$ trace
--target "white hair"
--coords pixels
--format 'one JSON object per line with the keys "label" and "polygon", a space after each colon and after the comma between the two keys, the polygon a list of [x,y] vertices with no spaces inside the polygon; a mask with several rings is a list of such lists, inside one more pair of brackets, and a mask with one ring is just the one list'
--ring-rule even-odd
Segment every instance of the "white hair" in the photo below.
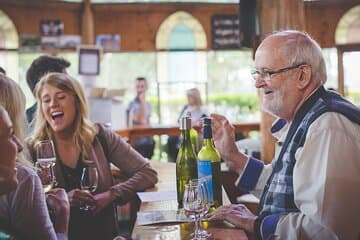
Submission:
{"label": "white hair", "polygon": [[293,66],[304,63],[310,65],[311,67],[312,80],[318,84],[323,85],[327,79],[327,75],[325,61],[322,53],[321,48],[317,42],[311,37],[307,33],[295,30],[287,30],[283,31],[277,32],[271,35],[272,36],[286,37],[286,43],[281,47],[280,51],[282,51],[284,58],[289,59],[289,66]]}

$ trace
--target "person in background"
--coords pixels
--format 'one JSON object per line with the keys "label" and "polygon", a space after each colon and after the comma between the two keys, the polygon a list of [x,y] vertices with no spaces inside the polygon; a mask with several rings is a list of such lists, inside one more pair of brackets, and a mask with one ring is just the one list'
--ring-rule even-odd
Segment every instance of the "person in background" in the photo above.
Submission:
{"label": "person in background", "polygon": [[[26,123],[25,116],[25,97],[19,86],[14,81],[0,73],[0,164],[0,169],[4,169],[7,171],[0,171],[0,184],[8,182],[6,187],[1,186],[0,205],[0,230],[5,231],[17,239],[67,239],[68,221],[70,212],[68,199],[66,193],[63,189],[54,189],[47,194],[46,199],[42,186],[41,181],[32,168],[31,163],[27,161],[22,153],[23,147],[22,142]],[[51,222],[48,211],[48,207],[53,211],[55,219],[54,224]]]}
{"label": "person in background", "polygon": [[320,46],[308,34],[293,30],[288,30],[275,33],[265,38],[258,48],[255,55],[255,69],[252,73],[256,86],[263,94],[263,109],[278,117],[270,130],[277,139],[275,157],[271,164],[266,165],[261,161],[243,154],[234,145],[234,130],[225,117],[212,113],[215,145],[230,168],[240,175],[235,185],[240,189],[260,197],[259,212],[257,217],[243,205],[231,205],[218,208],[209,219],[226,219],[236,226],[256,235],[257,239],[360,239],[360,209],[358,205],[360,201],[360,147],[360,109],[336,93],[325,89],[323,85],[327,79],[325,63]]}
{"label": "person in background", "polygon": [[[45,74],[51,72],[66,73],[66,69],[70,66],[70,62],[62,58],[46,55],[41,55],[32,62],[29,68],[26,73],[26,80],[29,87],[31,91],[35,97],[35,89],[36,85]],[[36,101],[33,105],[26,110],[26,114],[28,123],[33,127],[32,121],[33,121],[37,107]]]}
{"label": "person in background", "polygon": [[179,122],[182,117],[186,116],[190,113],[192,120],[192,126],[200,125],[201,119],[207,116],[203,108],[203,103],[201,97],[200,91],[196,88],[191,88],[186,91],[187,101],[187,105],[184,106],[179,116],[178,121]]}
{"label": "person in background", "polygon": [[[55,175],[59,186],[66,189],[71,207],[71,213],[69,227],[69,239],[102,239],[106,240],[114,238],[118,233],[115,203],[125,203],[134,199],[137,191],[142,191],[154,185],[157,181],[157,173],[150,167],[149,162],[133,149],[114,132],[101,125],[90,122],[88,118],[89,112],[86,98],[80,83],[67,74],[61,73],[49,73],[42,78],[36,88],[36,97],[38,105],[38,109],[36,114],[35,131],[29,142],[30,149],[33,157],[35,152],[34,146],[39,140],[49,139],[53,140],[57,155],[55,167]],[[98,184],[96,190],[93,194],[81,189],[80,181],[83,168],[89,164],[96,168],[98,173]],[[110,162],[118,168],[129,178],[123,182],[113,185]],[[87,211],[79,209],[83,204],[92,205],[91,209]]]}
{"label": "person in background", "polygon": [[[203,108],[203,105],[200,92],[197,88],[191,88],[186,91],[187,101],[187,103],[182,109],[177,120],[177,122],[179,122],[181,118],[186,116],[190,113],[192,121],[192,126],[198,126],[201,121],[201,119],[207,116]],[[169,161],[173,161],[172,162],[176,161],[176,160],[180,145],[180,137],[176,136],[169,136],[167,144],[168,153],[169,157]]]}
{"label": "person in background", "polygon": [[[135,127],[139,126],[142,127],[146,127],[150,126],[150,118],[152,110],[150,103],[146,101],[146,93],[148,89],[148,84],[146,78],[142,77],[136,77],[136,95],[135,99],[130,102],[127,109],[127,117],[128,127]],[[146,158],[151,159],[154,152],[155,142],[153,138],[149,137],[150,138],[137,138],[134,140],[135,144],[134,148]]]}

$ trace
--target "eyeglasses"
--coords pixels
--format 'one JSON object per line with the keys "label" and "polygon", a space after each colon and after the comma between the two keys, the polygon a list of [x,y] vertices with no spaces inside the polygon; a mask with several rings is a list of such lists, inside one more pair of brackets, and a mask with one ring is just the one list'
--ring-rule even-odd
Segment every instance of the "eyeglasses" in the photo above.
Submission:
{"label": "eyeglasses", "polygon": [[252,70],[251,73],[252,76],[255,81],[260,77],[262,79],[266,80],[270,80],[272,75],[277,74],[288,71],[294,69],[298,68],[303,65],[305,64],[303,63],[297,65],[284,68],[278,69],[279,70],[269,71],[260,71],[256,69]]}

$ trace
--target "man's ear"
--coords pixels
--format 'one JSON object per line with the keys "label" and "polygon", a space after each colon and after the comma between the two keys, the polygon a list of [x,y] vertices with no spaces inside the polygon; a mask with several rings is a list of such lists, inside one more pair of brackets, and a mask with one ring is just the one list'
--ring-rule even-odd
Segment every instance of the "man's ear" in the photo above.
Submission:
{"label": "man's ear", "polygon": [[311,82],[312,76],[311,71],[311,67],[309,65],[305,65],[300,68],[301,70],[300,76],[298,82],[298,89],[303,89],[307,87]]}

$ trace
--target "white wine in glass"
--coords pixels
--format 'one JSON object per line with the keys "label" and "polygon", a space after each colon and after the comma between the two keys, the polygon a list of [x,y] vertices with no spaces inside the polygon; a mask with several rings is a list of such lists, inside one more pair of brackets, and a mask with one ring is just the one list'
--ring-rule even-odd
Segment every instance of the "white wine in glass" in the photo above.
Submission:
{"label": "white wine in glass", "polygon": [[[82,190],[89,191],[87,192],[93,193],[96,191],[98,184],[98,172],[96,167],[94,166],[85,166],[82,173],[80,185]],[[85,204],[80,207],[81,210],[85,210],[85,211],[93,209],[92,208],[92,206]]]}
{"label": "white wine in glass", "polygon": [[45,193],[49,191],[53,188],[55,181],[55,177],[54,172],[53,165],[49,164],[43,164],[39,162],[36,162],[35,164],[36,172],[40,179]]}
{"label": "white wine in glass", "polygon": [[49,165],[49,164],[54,166],[56,161],[56,155],[53,142],[52,140],[41,140],[43,141],[39,141],[36,145],[37,161],[38,162],[43,166],[45,165]]}

